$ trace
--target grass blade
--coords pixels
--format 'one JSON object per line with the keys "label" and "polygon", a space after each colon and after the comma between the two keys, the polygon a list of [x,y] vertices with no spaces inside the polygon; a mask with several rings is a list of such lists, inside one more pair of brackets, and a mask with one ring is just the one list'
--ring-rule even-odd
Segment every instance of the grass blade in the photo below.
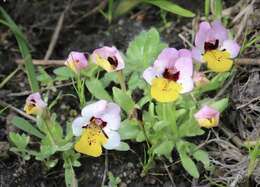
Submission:
{"label": "grass blade", "polygon": [[167,0],[144,0],[144,2],[155,5],[156,6],[162,9],[175,14],[185,17],[194,17],[195,15],[194,13],[184,8],[182,8],[182,7]]}
{"label": "grass blade", "polygon": [[2,20],[0,20],[0,24],[2,24],[6,26],[12,31],[15,36],[16,39],[22,56],[25,62],[25,65],[26,71],[31,89],[34,93],[35,92],[39,90],[39,86],[36,77],[34,65],[32,63],[32,59],[29,48],[27,47],[29,46],[25,37],[21,31],[15,23],[2,7],[0,5],[0,18],[2,18]]}

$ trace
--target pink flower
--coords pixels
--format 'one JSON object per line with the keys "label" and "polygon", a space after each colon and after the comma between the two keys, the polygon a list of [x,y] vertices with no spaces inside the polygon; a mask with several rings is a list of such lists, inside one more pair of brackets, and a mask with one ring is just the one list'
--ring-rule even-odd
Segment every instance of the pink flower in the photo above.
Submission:
{"label": "pink flower", "polygon": [[125,65],[124,61],[117,48],[113,47],[104,46],[104,47],[94,50],[93,55],[92,53],[93,61],[94,63],[98,65],[104,69],[108,72],[111,72],[121,70],[125,67]]}
{"label": "pink flower", "polygon": [[208,106],[203,106],[194,116],[196,120],[197,120],[199,125],[202,127],[208,128],[215,127],[217,126],[219,122],[220,112],[219,112],[213,108],[212,108]]}
{"label": "pink flower", "polygon": [[143,74],[144,79],[150,84],[152,84],[153,79],[160,77],[164,78],[170,81],[173,81],[181,85],[182,89],[181,88],[181,93],[185,93],[191,91],[193,88],[193,79],[192,81],[193,66],[192,62],[191,53],[189,50],[185,49],[176,50],[175,48],[165,48],[160,54],[152,66],[146,69]]}
{"label": "pink flower", "polygon": [[228,38],[228,30],[222,25],[220,21],[215,21],[211,23],[205,22],[200,23],[198,32],[196,33],[195,40],[195,46],[192,50],[192,54],[193,58],[199,62],[207,62],[208,68],[216,72],[222,72],[230,70],[233,64],[233,60],[229,60],[235,58],[239,53],[240,47],[235,41]]}
{"label": "pink flower", "polygon": [[27,97],[26,102],[24,109],[27,114],[39,114],[47,107],[47,103],[46,103],[42,100],[40,95],[38,91],[37,93],[35,93],[31,94]]}
{"label": "pink flower", "polygon": [[67,66],[73,71],[77,74],[83,69],[87,67],[88,66],[88,62],[86,57],[84,53],[80,52],[77,52],[74,51],[70,52],[68,59],[65,62],[66,67]]}
{"label": "pink flower", "polygon": [[196,72],[195,70],[193,77],[194,82],[197,87],[200,87],[209,83],[209,81],[206,76],[203,72]]}

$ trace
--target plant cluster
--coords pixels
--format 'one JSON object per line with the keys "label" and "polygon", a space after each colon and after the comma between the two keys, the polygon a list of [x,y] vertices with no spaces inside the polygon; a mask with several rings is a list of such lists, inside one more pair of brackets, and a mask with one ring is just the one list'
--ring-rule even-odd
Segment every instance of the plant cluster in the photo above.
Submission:
{"label": "plant cluster", "polygon": [[[55,78],[42,69],[38,79],[44,84],[52,85],[55,80],[72,80],[73,86],[77,94],[81,112],[76,119],[67,123],[65,128],[58,122],[56,113],[50,112],[56,101],[50,102],[46,94],[45,101],[38,92],[30,95],[26,100],[24,109],[27,114],[36,116],[36,126],[32,125],[27,121],[19,117],[12,119],[14,124],[30,135],[15,133],[10,133],[9,137],[15,146],[10,150],[20,155],[26,160],[32,157],[43,162],[50,168],[55,166],[61,157],[64,163],[66,186],[72,186],[77,183],[73,167],[80,167],[80,154],[95,157],[102,155],[102,149],[124,151],[129,151],[128,140],[147,143],[146,157],[143,164],[143,175],[152,167],[153,160],[165,157],[172,162],[173,149],[178,153],[183,167],[193,178],[199,178],[200,174],[195,161],[203,162],[205,169],[210,169],[210,160],[207,152],[195,143],[194,138],[206,134],[208,128],[218,127],[220,120],[220,115],[228,105],[228,98],[223,98],[218,100],[209,97],[206,93],[218,90],[229,76],[234,63],[234,59],[239,53],[240,47],[234,40],[230,39],[228,31],[218,20],[213,22],[201,22],[195,37],[195,46],[191,49],[175,49],[160,40],[159,32],[153,28],[139,35],[131,42],[125,54],[121,53],[116,47],[103,46],[90,53],[72,51],[65,62],[65,66],[54,70]],[[30,144],[31,140],[36,141],[40,145]]]}

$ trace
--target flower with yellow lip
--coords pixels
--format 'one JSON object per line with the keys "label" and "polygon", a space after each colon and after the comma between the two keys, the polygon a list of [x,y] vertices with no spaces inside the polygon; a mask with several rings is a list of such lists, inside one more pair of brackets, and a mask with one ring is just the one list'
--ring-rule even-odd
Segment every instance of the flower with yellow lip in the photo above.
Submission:
{"label": "flower with yellow lip", "polygon": [[88,62],[86,57],[84,53],[80,52],[77,52],[74,51],[70,52],[68,59],[65,61],[65,65],[71,69],[71,70],[77,74],[83,69],[87,67],[88,66]]}
{"label": "flower with yellow lip", "polygon": [[86,106],[82,110],[82,116],[78,117],[73,121],[72,126],[73,134],[79,138],[74,147],[76,151],[90,156],[97,157],[102,154],[102,146],[109,150],[114,149],[119,146],[121,140],[118,132],[116,131],[119,129],[121,120],[120,113],[120,107],[114,103],[103,100],[99,101]]}
{"label": "flower with yellow lip", "polygon": [[123,58],[121,56],[119,51],[114,47],[111,47],[105,46],[101,48],[99,48],[94,50],[92,56],[93,62],[104,69],[108,72],[112,72],[120,70],[122,70],[124,67],[125,66]]}
{"label": "flower with yellow lip", "polygon": [[220,112],[219,112],[213,108],[212,108],[208,106],[205,106],[199,110],[194,116],[198,123],[200,127],[210,128],[218,126],[219,120]]}
{"label": "flower with yellow lip", "polygon": [[41,98],[40,94],[37,92],[38,93],[34,93],[28,96],[26,100],[26,105],[25,103],[24,109],[27,114],[34,114],[36,115],[41,113],[47,106],[47,105]]}
{"label": "flower with yellow lip", "polygon": [[151,85],[151,96],[160,102],[172,102],[178,99],[180,94],[190,92],[193,88],[193,79],[192,81],[193,67],[192,60],[190,51],[186,49],[177,50],[174,48],[165,48],[160,54],[153,65],[153,66],[149,67],[144,71],[143,76],[146,81]]}
{"label": "flower with yellow lip", "polygon": [[211,23],[205,22],[200,23],[198,32],[196,33],[195,40],[195,46],[192,50],[192,55],[194,59],[200,62],[206,62],[209,69],[215,72],[224,72],[229,71],[232,67],[233,63],[233,59],[239,54],[240,46],[233,40],[228,39],[228,30],[222,25],[220,21],[215,21]]}

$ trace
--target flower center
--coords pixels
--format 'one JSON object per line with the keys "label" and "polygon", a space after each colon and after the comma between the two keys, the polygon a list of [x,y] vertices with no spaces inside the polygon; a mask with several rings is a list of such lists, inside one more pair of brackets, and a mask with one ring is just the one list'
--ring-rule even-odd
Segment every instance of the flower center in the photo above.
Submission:
{"label": "flower center", "polygon": [[[103,133],[108,140],[108,137],[106,133],[105,133],[103,129],[107,124],[108,123],[99,118],[93,117],[92,117],[89,124],[85,126],[82,127],[84,128],[92,130],[90,132],[90,136],[94,137],[100,135],[98,134]],[[88,143],[89,141],[90,145],[93,139],[91,138],[90,137]]]}
{"label": "flower center", "polygon": [[163,77],[169,80],[174,81],[176,82],[179,78],[180,72],[178,71],[174,68],[166,68],[163,74]]}
{"label": "flower center", "polygon": [[118,59],[117,61],[116,57],[108,57],[107,60],[110,64],[111,65],[115,68],[118,66]]}
{"label": "flower center", "polygon": [[217,49],[219,45],[219,40],[215,40],[214,42],[205,42],[204,46],[204,50],[206,51],[213,50]]}

